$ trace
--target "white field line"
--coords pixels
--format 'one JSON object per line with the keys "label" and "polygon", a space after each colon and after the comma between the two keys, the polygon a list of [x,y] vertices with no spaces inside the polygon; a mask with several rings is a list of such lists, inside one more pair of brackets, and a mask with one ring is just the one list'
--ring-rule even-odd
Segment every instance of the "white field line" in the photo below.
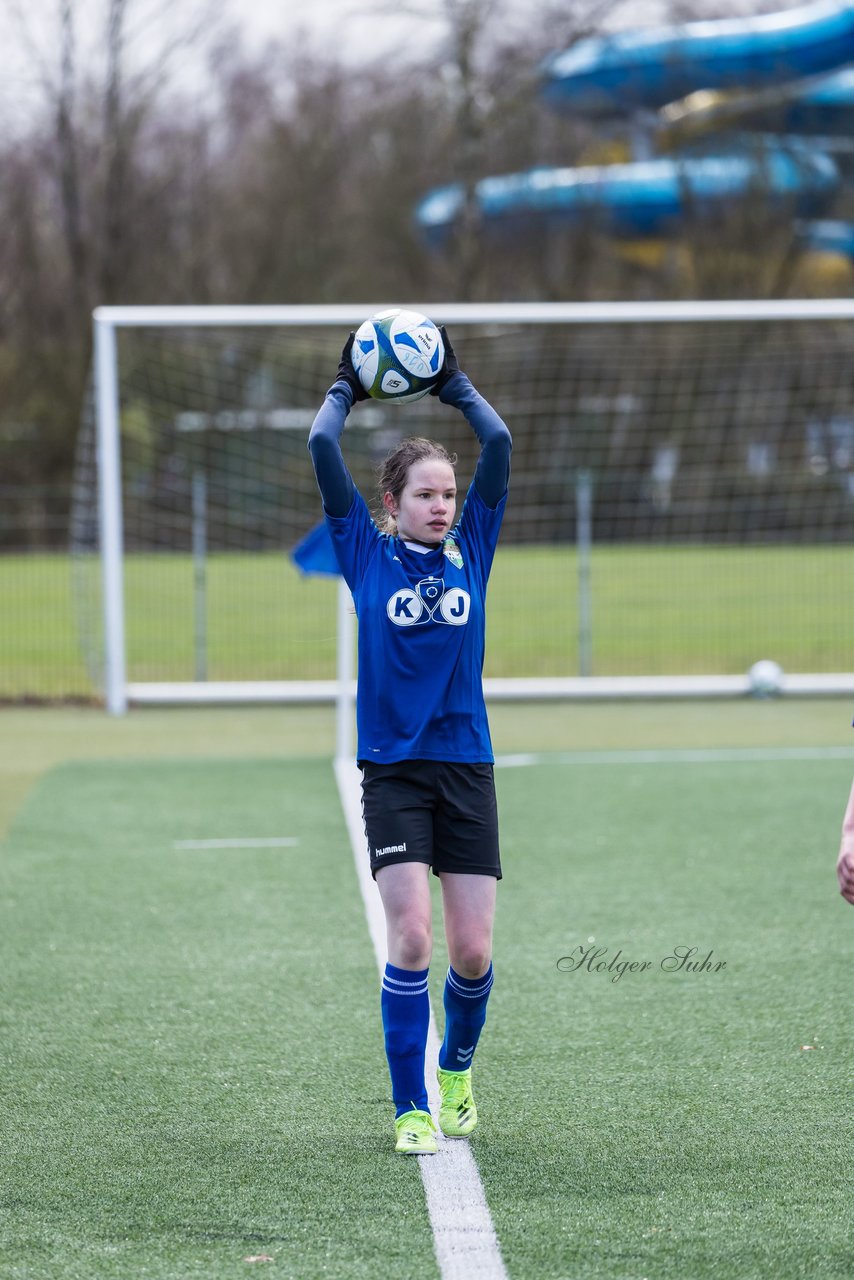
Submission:
{"label": "white field line", "polygon": [[299,839],[292,837],[279,837],[263,838],[238,837],[222,839],[204,839],[175,841],[173,847],[178,850],[254,849],[296,847],[299,843]]}
{"label": "white field line", "polygon": [[854,747],[811,747],[771,748],[730,748],[647,750],[529,753],[501,755],[495,757],[495,768],[518,768],[545,764],[568,765],[613,765],[737,763],[834,760],[839,759],[854,761]]}
{"label": "white field line", "polygon": [[[506,1280],[507,1275],[476,1163],[465,1140],[442,1139],[440,1134],[438,1155],[418,1158],[434,1240],[434,1246],[442,1280]],[[385,924],[380,896],[370,871],[361,809],[360,774],[355,764],[348,760],[336,760],[335,765],[336,778],[354,857],[370,933],[380,973],[384,972],[387,955]],[[431,1010],[427,1047],[428,1064],[438,1060],[439,1042],[435,1021]],[[438,1114],[439,1100],[434,1071],[427,1067],[427,1087],[432,1114]],[[392,1128],[389,1122],[389,1149],[391,1153]]]}

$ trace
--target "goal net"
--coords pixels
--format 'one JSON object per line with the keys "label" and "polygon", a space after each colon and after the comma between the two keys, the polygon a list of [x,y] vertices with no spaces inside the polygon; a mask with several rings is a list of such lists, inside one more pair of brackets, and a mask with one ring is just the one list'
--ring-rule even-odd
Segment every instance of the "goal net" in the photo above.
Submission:
{"label": "goal net", "polygon": [[[451,332],[462,366],[510,425],[514,440],[511,496],[490,584],[486,675],[487,694],[524,696],[745,691],[745,671],[760,658],[781,664],[789,691],[849,689],[854,611],[854,305],[836,303],[422,305]],[[309,427],[336,370],[343,339],[375,306],[329,308],[103,309],[96,314],[97,388],[79,437],[72,521],[76,609],[90,671],[115,711],[130,700],[331,697],[351,668],[349,629],[341,621],[336,580],[301,575],[288,554],[320,519],[321,508],[306,446]],[[460,490],[465,491],[476,462],[477,444],[460,413],[429,397],[402,408],[368,401],[352,410],[342,444],[355,481],[367,498],[374,494],[376,465],[404,435],[436,437],[457,453]]]}

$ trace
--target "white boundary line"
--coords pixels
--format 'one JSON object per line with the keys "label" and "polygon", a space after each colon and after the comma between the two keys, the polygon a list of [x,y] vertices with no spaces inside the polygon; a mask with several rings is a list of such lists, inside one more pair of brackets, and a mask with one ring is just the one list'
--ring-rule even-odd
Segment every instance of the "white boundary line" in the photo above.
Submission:
{"label": "white boundary line", "polygon": [[528,753],[498,755],[495,759],[495,768],[517,768],[545,764],[568,765],[603,765],[692,764],[843,760],[854,761],[854,747],[823,747],[761,748],[702,748],[647,750]]}
{"label": "white boundary line", "polygon": [[[419,1159],[437,1260],[443,1280],[506,1280],[507,1275],[476,1163],[467,1142],[460,1140],[443,1140],[440,1136],[439,1154]],[[371,937],[380,973],[384,971],[387,954],[384,917],[379,893],[370,872],[360,801],[360,773],[354,762],[339,759],[335,761],[335,774],[353,853]],[[439,1038],[431,1008],[427,1047],[428,1060],[435,1062],[438,1058]],[[427,1070],[427,1084],[430,1106],[434,1116],[439,1110],[438,1088],[432,1072]]]}

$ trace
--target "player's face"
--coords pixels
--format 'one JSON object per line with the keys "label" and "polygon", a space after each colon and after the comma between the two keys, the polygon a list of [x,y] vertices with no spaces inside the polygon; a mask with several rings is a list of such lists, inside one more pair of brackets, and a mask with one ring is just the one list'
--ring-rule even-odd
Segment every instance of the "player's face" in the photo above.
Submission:
{"label": "player's face", "polygon": [[398,500],[389,493],[384,494],[384,505],[396,519],[400,538],[426,543],[441,543],[453,525],[456,507],[456,481],[453,469],[449,464],[437,459],[429,459],[414,464],[410,467],[406,484]]}

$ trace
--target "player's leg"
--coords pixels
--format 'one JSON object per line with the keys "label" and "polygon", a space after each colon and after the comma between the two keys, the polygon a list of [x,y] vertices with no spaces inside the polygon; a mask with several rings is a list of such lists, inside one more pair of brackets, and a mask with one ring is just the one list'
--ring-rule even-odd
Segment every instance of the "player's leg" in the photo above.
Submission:
{"label": "player's leg", "polygon": [[436,1151],[433,1123],[429,1113],[424,1075],[424,1061],[429,1023],[428,969],[432,945],[429,869],[433,835],[432,805],[420,772],[409,761],[390,766],[363,765],[363,810],[372,870],[383,902],[388,942],[388,962],[383,975],[381,1001],[384,1038],[395,1106],[398,1151],[421,1153]]}
{"label": "player's leg", "polygon": [[486,1017],[487,1004],[493,981],[491,958],[497,882],[493,876],[445,872],[440,874],[450,964],[444,988],[445,1032],[439,1056],[438,1077],[441,1102],[439,1116],[440,1127],[447,1136],[461,1137],[470,1134],[477,1122],[477,1111],[472,1089],[472,1060]]}
{"label": "player's leg", "polygon": [[445,927],[450,963],[445,986],[444,1000],[446,1015],[445,1036],[438,1063],[443,1069],[460,1071],[469,1068],[486,1015],[486,1007],[493,980],[492,959],[492,941],[497,881],[491,876],[444,872],[440,874],[442,889]]}
{"label": "player's leg", "polygon": [[383,905],[386,925],[388,959],[393,965],[406,970],[422,970],[429,966],[432,949],[431,901],[429,883],[430,866],[423,862],[400,862],[378,869],[375,876]]}
{"label": "player's leg", "polygon": [[377,870],[376,879],[385,912],[389,959],[383,976],[381,1002],[385,1046],[392,1086],[398,1151],[422,1154],[436,1151],[435,1128],[430,1117],[425,1078],[425,1055],[430,1013],[427,979],[432,945],[429,865],[415,862],[394,864]]}
{"label": "player's leg", "polygon": [[457,976],[469,982],[482,981],[491,967],[493,931],[497,896],[497,878],[490,875],[461,873],[442,871],[439,875],[442,891],[444,923],[450,963]]}
{"label": "player's leg", "polygon": [[487,764],[447,765],[442,772],[442,803],[435,817],[434,866],[442,885],[445,927],[450,963],[444,987],[445,1031],[439,1057],[440,1127],[447,1136],[463,1136],[471,1132],[478,1119],[471,1086],[471,1064],[486,1017],[486,1008],[493,980],[491,957],[497,880],[501,878],[496,800],[492,767]]}

